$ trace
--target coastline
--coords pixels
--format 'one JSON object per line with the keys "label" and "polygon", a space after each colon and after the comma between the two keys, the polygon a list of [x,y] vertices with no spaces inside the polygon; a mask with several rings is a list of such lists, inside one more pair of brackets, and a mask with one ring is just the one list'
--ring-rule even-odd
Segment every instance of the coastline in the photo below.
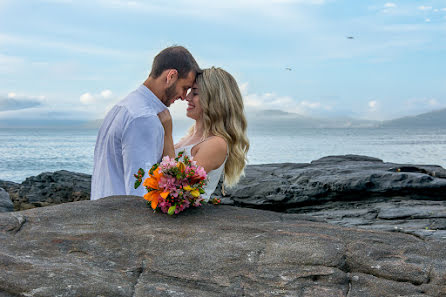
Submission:
{"label": "coastline", "polygon": [[[372,157],[353,155],[329,156],[307,163],[283,163],[256,165],[247,165],[246,174],[235,188],[227,189],[224,197],[221,193],[221,184],[211,197],[221,198],[222,204],[240,207],[254,208],[278,212],[310,215],[327,222],[344,226],[351,226],[368,229],[404,232],[423,237],[434,237],[442,240],[446,237],[446,170],[440,166],[432,165],[415,165],[388,163]],[[0,187],[5,189],[13,205],[13,210],[18,211],[76,201],[89,200],[91,175],[61,170],[51,173],[44,173],[28,178],[20,184],[6,181],[0,181]],[[9,205],[8,211],[13,211]]]}

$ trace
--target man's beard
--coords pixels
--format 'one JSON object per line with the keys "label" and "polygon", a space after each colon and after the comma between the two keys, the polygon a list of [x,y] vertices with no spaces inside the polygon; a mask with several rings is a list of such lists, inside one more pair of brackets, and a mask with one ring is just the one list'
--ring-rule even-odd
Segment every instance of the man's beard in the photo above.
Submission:
{"label": "man's beard", "polygon": [[174,98],[176,94],[176,86],[177,82],[174,83],[174,84],[169,87],[165,90],[165,100],[162,102],[168,107],[169,107],[172,99],[177,99],[175,98]]}

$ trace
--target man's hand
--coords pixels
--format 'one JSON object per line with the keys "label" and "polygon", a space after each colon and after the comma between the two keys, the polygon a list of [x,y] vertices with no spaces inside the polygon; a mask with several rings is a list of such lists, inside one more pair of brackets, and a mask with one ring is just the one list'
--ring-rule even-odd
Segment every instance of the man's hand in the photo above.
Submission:
{"label": "man's hand", "polygon": [[164,140],[163,156],[169,156],[173,159],[175,157],[175,153],[173,140],[172,131],[172,118],[168,109],[165,109],[165,110],[159,113],[158,116],[164,128],[165,133]]}
{"label": "man's hand", "polygon": [[165,135],[169,136],[172,135],[172,118],[170,113],[168,109],[165,109],[165,110],[159,113],[158,116],[164,128],[165,134]]}

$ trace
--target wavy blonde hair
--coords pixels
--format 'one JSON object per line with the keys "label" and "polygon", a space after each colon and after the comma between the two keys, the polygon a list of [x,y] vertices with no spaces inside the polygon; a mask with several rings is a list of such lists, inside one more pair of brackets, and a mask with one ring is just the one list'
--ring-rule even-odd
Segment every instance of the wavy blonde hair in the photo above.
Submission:
{"label": "wavy blonde hair", "polygon": [[[229,149],[228,156],[224,170],[224,184],[230,187],[237,184],[244,171],[247,161],[247,153],[249,149],[249,141],[246,134],[247,126],[247,121],[245,116],[243,100],[237,83],[231,74],[220,68],[213,67],[208,69],[204,69],[202,73],[197,76],[196,80],[198,87],[200,104],[203,111],[203,120],[204,128],[203,139],[205,139],[210,135],[220,136],[225,139]],[[190,128],[190,132],[194,131],[194,126]]]}

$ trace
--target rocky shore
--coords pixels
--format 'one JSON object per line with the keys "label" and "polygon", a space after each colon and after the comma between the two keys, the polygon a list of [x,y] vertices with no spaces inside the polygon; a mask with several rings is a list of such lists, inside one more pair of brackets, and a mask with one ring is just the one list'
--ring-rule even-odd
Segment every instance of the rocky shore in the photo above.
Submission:
{"label": "rocky shore", "polygon": [[0,180],[0,296],[317,296],[446,296],[446,170],[438,166],[395,164],[364,156],[348,155],[326,157],[307,164],[279,164],[251,165],[246,168],[246,175],[234,189],[226,189],[224,197],[219,187],[214,195],[222,198],[222,205],[200,207],[176,217],[151,212],[140,197],[111,197],[94,201],[79,201],[89,199],[91,176],[65,171],[45,173],[27,179],[21,184]]}
{"label": "rocky shore", "polygon": [[175,217],[153,212],[139,196],[116,196],[93,201],[83,201],[54,206],[0,214],[0,296],[185,296],[189,297],[254,296],[309,296],[313,297],[350,296],[364,297],[369,296],[446,296],[446,245],[438,240],[427,240],[406,234],[348,228],[320,222],[308,216],[221,205],[217,206],[205,205]]}
{"label": "rocky shore", "polygon": [[[377,230],[403,232],[422,237],[434,237],[438,239],[446,239],[446,170],[439,166],[415,165],[388,163],[367,156],[348,155],[326,157],[309,163],[299,164],[291,163],[256,165],[247,166],[246,175],[234,189],[226,189],[224,197],[219,186],[214,195],[221,198],[223,204],[236,206],[310,215],[334,224]],[[58,171],[53,173],[43,173],[37,176],[28,178],[21,184],[0,180],[0,185],[5,191],[0,190],[0,211],[11,211],[11,200],[15,211],[45,206],[89,199],[91,175],[63,171]]]}

